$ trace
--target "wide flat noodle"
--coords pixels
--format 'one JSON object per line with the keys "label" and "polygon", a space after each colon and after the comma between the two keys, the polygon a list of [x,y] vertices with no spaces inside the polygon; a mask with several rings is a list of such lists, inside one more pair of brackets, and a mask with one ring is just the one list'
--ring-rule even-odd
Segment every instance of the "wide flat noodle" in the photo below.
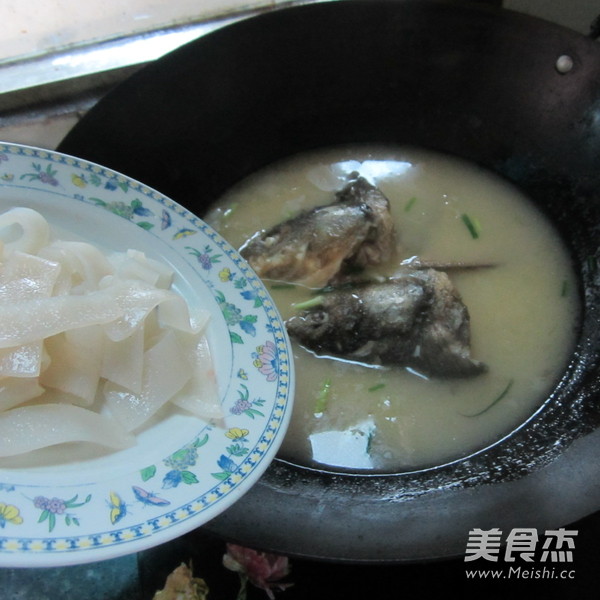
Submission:
{"label": "wide flat noodle", "polygon": [[165,265],[155,260],[149,258],[142,252],[130,249],[125,253],[120,255],[113,261],[115,265],[115,273],[119,278],[141,280],[153,286],[163,289],[169,289],[173,281],[173,272]]}
{"label": "wide flat noodle", "polygon": [[101,362],[101,377],[136,394],[140,393],[142,389],[142,380],[144,360],[144,345],[145,332],[143,328],[139,328],[125,339],[118,341],[114,341],[106,337]]}
{"label": "wide flat noodle", "polygon": [[135,430],[154,414],[165,404],[175,396],[191,378],[193,371],[193,366],[189,361],[187,356],[183,353],[174,333],[170,330],[160,341],[144,353],[144,357],[141,392],[137,394],[122,387],[107,383],[105,389],[106,400],[111,413],[129,431]]}
{"label": "wide flat noodle", "polygon": [[[6,257],[0,271],[0,306],[19,306],[21,302],[31,299],[49,297],[52,293],[60,272],[60,267],[57,263],[15,250]],[[6,348],[0,349],[0,377],[35,377],[40,374],[42,363],[42,339],[28,343]]]}
{"label": "wide flat noodle", "polygon": [[143,282],[132,280],[122,280],[112,277],[107,277],[101,284],[101,288],[104,293],[110,295],[112,303],[120,309],[120,314],[106,323],[105,330],[109,338],[115,341],[123,340],[134,332],[137,328],[142,326],[145,320],[154,309],[157,309],[162,322],[163,308],[172,304],[176,305],[176,309],[167,309],[167,317],[171,316],[177,327],[190,328],[189,312],[185,300],[171,291],[155,288]]}
{"label": "wide flat noodle", "polygon": [[36,377],[41,373],[43,354],[43,348],[41,340],[32,343],[3,349],[0,349],[0,377]]}
{"label": "wide flat noodle", "polygon": [[6,410],[38,397],[42,395],[45,391],[36,378],[18,378],[6,377],[0,379],[0,411]]}
{"label": "wide flat noodle", "polygon": [[174,274],[169,267],[137,250],[108,254],[88,242],[54,239],[44,218],[30,209],[14,209],[0,216],[0,439],[0,456],[8,456],[66,442],[91,442],[118,448],[128,447],[133,439],[130,433],[141,428],[168,403],[205,420],[216,420],[222,417],[214,367],[205,333],[210,313],[201,309],[191,313],[185,300],[171,289]]}
{"label": "wide flat noodle", "polygon": [[223,411],[219,399],[218,384],[209,345],[206,337],[190,335],[179,331],[177,334],[191,364],[196,364],[197,366],[189,380],[179,393],[173,399],[174,404],[203,419],[212,421],[219,420],[223,417]]}
{"label": "wide flat noodle", "polygon": [[48,367],[40,375],[39,380],[41,385],[63,392],[77,399],[77,403],[83,406],[91,406],[95,400],[100,380],[104,340],[102,329],[98,326],[91,326],[60,333],[45,340],[45,344],[50,360]]}
{"label": "wide flat noodle", "polygon": [[4,305],[19,302],[26,299],[38,297],[49,297],[52,293],[61,269],[58,263],[18,251],[17,250],[4,259],[0,276],[0,304]]}
{"label": "wide flat noodle", "polygon": [[105,324],[120,318],[123,314],[123,310],[111,301],[111,296],[103,291],[96,291],[84,296],[54,296],[47,298],[26,300],[16,305],[3,306],[0,312],[0,348],[8,348],[23,344],[33,343],[40,339],[49,337],[70,329],[100,324]]}
{"label": "wide flat noodle", "polygon": [[88,243],[59,240],[55,240],[49,245],[42,248],[39,253],[40,256],[58,264],[60,268],[60,276],[55,291],[55,295],[64,294],[82,294],[98,288],[100,281],[113,272],[113,268],[108,259],[98,248]]}
{"label": "wide flat noodle", "polygon": [[125,449],[135,444],[135,437],[127,433],[115,420],[83,408],[66,404],[42,404],[14,408],[0,413],[0,456],[11,456],[28,452],[44,447],[67,442],[88,442],[115,449]]}
{"label": "wide flat noodle", "polygon": [[48,243],[50,234],[50,228],[48,223],[44,217],[36,211],[25,207],[15,207],[0,215],[0,233],[4,242],[4,246],[3,251],[6,256],[16,250],[31,254],[35,254],[44,246]]}

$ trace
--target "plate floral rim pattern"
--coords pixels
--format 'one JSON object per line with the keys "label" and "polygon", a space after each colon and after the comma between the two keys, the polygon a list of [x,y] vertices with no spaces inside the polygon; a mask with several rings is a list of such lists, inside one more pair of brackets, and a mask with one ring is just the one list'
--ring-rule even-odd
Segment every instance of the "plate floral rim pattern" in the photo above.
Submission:
{"label": "plate floral rim pattern", "polygon": [[160,544],[199,526],[224,511],[255,483],[275,456],[290,419],[294,382],[293,362],[284,325],[264,285],[238,253],[209,226],[180,205],[156,191],[108,168],[51,150],[0,142],[0,195],[26,189],[39,196],[41,191],[115,214],[169,245],[211,292],[229,335],[232,363],[222,403],[228,421],[225,428],[198,421],[198,430],[176,450],[153,464],[135,465],[123,476],[97,482],[56,486],[12,479],[10,470],[0,468],[0,566],[56,566],[88,562],[136,552]]}

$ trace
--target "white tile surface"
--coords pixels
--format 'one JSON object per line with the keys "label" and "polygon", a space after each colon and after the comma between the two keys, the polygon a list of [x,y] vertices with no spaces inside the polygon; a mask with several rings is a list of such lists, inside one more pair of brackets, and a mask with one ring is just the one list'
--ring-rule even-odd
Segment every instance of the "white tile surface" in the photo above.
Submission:
{"label": "white tile surface", "polygon": [[[0,0],[0,61],[9,57],[39,53],[49,49],[59,48],[84,41],[148,30],[159,25],[169,25],[195,19],[205,19],[250,8],[272,7],[287,0],[67,0]],[[591,21],[600,13],[600,2],[589,0],[504,0],[503,6],[560,23],[587,35]]]}
{"label": "white tile surface", "polygon": [[89,0],[0,0],[0,60],[4,58],[42,52],[46,50],[94,39],[102,39],[108,36],[123,35],[150,29],[159,25],[169,25],[199,18],[208,18],[247,8],[268,7],[277,4],[277,0]]}

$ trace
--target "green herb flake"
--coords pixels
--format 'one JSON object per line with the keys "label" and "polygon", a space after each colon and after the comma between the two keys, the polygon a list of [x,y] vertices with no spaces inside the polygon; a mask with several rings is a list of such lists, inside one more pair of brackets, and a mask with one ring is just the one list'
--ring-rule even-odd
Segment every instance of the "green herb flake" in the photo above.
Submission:
{"label": "green herb flake", "polygon": [[515,381],[511,379],[501,393],[486,407],[482,410],[474,414],[464,414],[461,416],[470,417],[477,417],[485,413],[497,404],[503,399],[507,396],[514,382]]}
{"label": "green herb flake", "polygon": [[286,283],[275,283],[270,285],[270,289],[275,290],[291,289],[295,289],[296,288],[296,284]]}
{"label": "green herb flake", "polygon": [[318,394],[316,400],[315,404],[314,411],[315,416],[321,416],[325,411],[330,398],[331,392],[331,387],[332,383],[330,377],[324,381]]}
{"label": "green herb flake", "polygon": [[465,213],[461,214],[461,220],[467,228],[473,239],[478,239],[480,236],[481,226],[477,219],[474,218]]}
{"label": "green herb flake", "polygon": [[413,207],[417,201],[417,197],[412,196],[408,201],[407,201],[404,207],[404,212],[409,212]]}
{"label": "green herb flake", "polygon": [[323,296],[319,295],[305,301],[294,304],[293,306],[296,311],[300,311],[312,308],[321,305],[323,302]]}
{"label": "green herb flake", "polygon": [[379,383],[368,388],[369,393],[370,392],[374,392],[379,390],[385,388],[385,384],[383,383]]}

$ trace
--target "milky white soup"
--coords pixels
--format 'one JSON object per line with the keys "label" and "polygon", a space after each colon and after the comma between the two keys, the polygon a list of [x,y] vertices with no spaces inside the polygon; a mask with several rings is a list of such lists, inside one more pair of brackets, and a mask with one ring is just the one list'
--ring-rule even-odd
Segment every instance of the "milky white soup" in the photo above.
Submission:
{"label": "milky white soup", "polygon": [[[449,157],[414,149],[373,149],[358,147],[328,150],[299,156],[268,168],[235,187],[206,217],[235,247],[240,247],[249,236],[297,214],[300,210],[333,202],[335,191],[347,184],[349,174],[357,171],[388,196],[398,233],[399,260],[415,256],[428,261],[476,263],[492,267],[448,271],[471,316],[471,356],[488,364],[489,372],[472,378],[454,380],[426,379],[402,367],[380,368],[316,356],[295,344],[297,387],[292,422],[279,455],[296,463],[340,470],[371,470],[395,472],[437,465],[467,455],[501,439],[535,412],[560,378],[571,354],[578,317],[577,284],[566,249],[547,219],[516,189],[488,172]],[[266,282],[284,319],[294,314],[294,304],[312,298],[315,290]],[[390,274],[398,267],[398,260],[378,271]]]}

